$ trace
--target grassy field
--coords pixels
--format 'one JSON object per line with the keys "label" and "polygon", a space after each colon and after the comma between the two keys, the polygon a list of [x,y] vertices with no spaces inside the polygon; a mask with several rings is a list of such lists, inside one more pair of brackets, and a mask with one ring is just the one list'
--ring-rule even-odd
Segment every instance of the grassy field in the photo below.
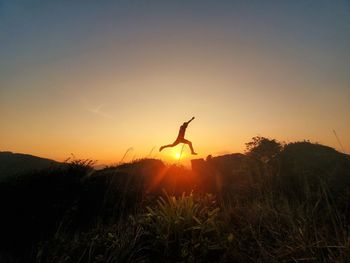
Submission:
{"label": "grassy field", "polygon": [[253,138],[252,142],[247,144],[247,153],[215,157],[194,161],[192,171],[180,166],[165,165],[159,160],[145,159],[100,170],[94,171],[90,160],[76,160],[67,165],[10,178],[0,183],[1,216],[0,220],[1,238],[0,262],[300,262],[350,262],[349,208],[350,194],[350,157],[328,147],[307,142],[293,143],[286,145],[264,138]]}

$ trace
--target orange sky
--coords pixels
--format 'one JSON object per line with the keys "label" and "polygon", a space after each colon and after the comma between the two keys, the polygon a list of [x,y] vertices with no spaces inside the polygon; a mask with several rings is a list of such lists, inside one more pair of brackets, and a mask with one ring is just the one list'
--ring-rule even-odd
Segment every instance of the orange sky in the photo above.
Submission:
{"label": "orange sky", "polygon": [[[181,145],[158,154],[159,146],[173,142],[182,123],[195,115],[196,119],[188,128],[186,137],[192,141],[199,157],[244,151],[244,143],[254,136],[261,135],[288,142],[307,139],[341,149],[332,131],[336,130],[346,152],[350,151],[350,77],[349,71],[350,19],[344,9],[349,7],[346,2],[340,1],[333,5],[305,6],[301,4],[278,4],[268,1],[264,4],[245,5],[241,0],[235,4],[206,1],[200,7],[189,1],[186,5],[154,3],[149,5],[109,4],[92,4],[87,6],[46,4],[36,5],[4,4],[0,28],[7,29],[0,36],[0,47],[2,58],[0,62],[0,149],[31,154],[61,160],[67,159],[72,152],[77,158],[93,158],[104,164],[119,162],[127,149],[131,148],[124,161],[150,156],[176,163],[175,154],[181,150]],[[186,145],[183,157],[185,161],[192,157]]]}

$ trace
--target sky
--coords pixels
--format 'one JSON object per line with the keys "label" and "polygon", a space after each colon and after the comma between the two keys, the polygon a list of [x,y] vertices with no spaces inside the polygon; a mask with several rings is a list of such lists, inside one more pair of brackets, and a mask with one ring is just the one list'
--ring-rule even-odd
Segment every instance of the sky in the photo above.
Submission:
{"label": "sky", "polygon": [[[34,1],[0,0],[0,150],[27,153],[62,161],[73,155],[77,158],[91,158],[102,164],[111,164],[146,157],[160,158],[168,162],[176,162],[176,153],[182,152],[182,162],[192,159],[189,148],[180,146],[158,153],[159,146],[174,142],[180,125],[192,117],[197,117],[187,128],[186,138],[192,141],[199,158],[244,151],[246,143],[254,136],[264,136],[286,142],[308,140],[333,147],[340,151],[350,152],[350,1],[242,1],[190,1],[130,1]],[[343,148],[337,141],[332,129],[337,133]]]}

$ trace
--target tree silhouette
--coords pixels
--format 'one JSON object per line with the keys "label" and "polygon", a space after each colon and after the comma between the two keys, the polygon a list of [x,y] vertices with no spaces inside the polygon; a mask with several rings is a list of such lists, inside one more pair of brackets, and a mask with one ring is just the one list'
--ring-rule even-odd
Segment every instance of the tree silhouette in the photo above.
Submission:
{"label": "tree silhouette", "polygon": [[251,141],[245,144],[246,146],[246,153],[251,156],[265,163],[272,159],[277,154],[281,151],[283,147],[281,143],[274,139],[270,139],[265,137],[259,136],[254,136]]}

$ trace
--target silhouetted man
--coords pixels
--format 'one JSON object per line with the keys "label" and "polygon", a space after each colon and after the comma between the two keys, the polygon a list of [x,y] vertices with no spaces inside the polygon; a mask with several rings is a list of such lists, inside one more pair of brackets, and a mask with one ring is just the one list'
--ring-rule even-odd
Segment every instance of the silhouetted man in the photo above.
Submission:
{"label": "silhouetted man", "polygon": [[196,151],[195,153],[192,144],[192,142],[184,138],[187,127],[189,123],[195,119],[193,116],[188,122],[184,122],[183,125],[181,125],[178,136],[174,143],[167,145],[161,146],[159,150],[160,151],[161,151],[165,148],[169,147],[173,147],[179,144],[180,143],[188,144],[190,148],[191,152],[193,155],[197,155]]}

